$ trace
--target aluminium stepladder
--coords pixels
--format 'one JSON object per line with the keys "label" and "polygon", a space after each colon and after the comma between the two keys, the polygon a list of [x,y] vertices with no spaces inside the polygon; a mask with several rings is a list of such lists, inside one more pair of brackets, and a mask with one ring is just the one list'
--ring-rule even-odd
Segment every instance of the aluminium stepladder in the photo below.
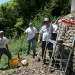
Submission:
{"label": "aluminium stepladder", "polygon": [[[48,50],[48,52],[52,53],[54,51],[52,49],[47,49],[47,46],[49,42],[53,44],[53,46],[54,48],[54,44],[57,42],[54,40],[49,40],[49,39],[51,35],[52,34],[49,34],[49,38],[48,36],[45,47],[44,55],[43,60],[46,59],[48,59],[46,56],[46,51]],[[50,28],[51,30],[52,23],[50,23]],[[49,56],[49,61],[50,61],[50,57]],[[50,32],[50,30],[48,31]]]}
{"label": "aluminium stepladder", "polygon": [[[56,46],[58,35],[59,37],[60,32],[61,24],[60,24],[57,35],[56,40],[51,40],[50,37],[51,35],[49,33],[49,36],[46,42],[44,54],[44,57],[47,50],[47,45],[50,41],[53,45],[53,46],[54,51]],[[53,52],[53,50],[48,50],[49,52]],[[43,60],[47,58],[43,57]],[[50,25],[50,29],[51,27],[52,22]]]}
{"label": "aluminium stepladder", "polygon": [[[58,40],[58,37],[60,33],[60,26],[62,26],[62,23],[61,22],[59,27],[59,32],[57,36],[56,42],[55,40],[54,47],[53,47],[53,52],[52,52],[52,55],[50,59],[49,68],[48,68],[48,75],[51,68],[52,60],[53,60],[52,58],[54,57],[55,58],[55,61],[59,61],[60,62],[60,67],[62,68],[62,71],[63,71],[63,67],[62,67],[62,64],[63,62],[66,62],[66,66],[64,71],[64,75],[66,75],[66,73],[72,52],[72,48],[71,47],[73,47],[74,44],[74,40],[75,40],[75,35],[71,46],[68,46],[64,44],[59,44],[59,45],[64,45],[64,46],[68,47],[68,50],[69,50],[69,54],[68,54],[68,57],[67,60],[66,59],[62,59],[62,57],[59,59],[59,58],[55,58],[54,53],[58,50],[56,49],[56,44],[58,44],[57,40]],[[60,57],[62,54],[60,53]],[[51,41],[51,40],[48,40]],[[67,62],[66,61],[67,61]]]}

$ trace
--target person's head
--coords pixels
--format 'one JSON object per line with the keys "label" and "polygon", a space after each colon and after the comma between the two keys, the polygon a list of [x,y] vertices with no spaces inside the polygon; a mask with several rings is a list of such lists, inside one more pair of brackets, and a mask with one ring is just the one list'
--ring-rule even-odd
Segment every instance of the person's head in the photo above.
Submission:
{"label": "person's head", "polygon": [[33,25],[31,21],[29,24],[29,27],[32,27]]}
{"label": "person's head", "polygon": [[50,20],[48,18],[44,18],[44,24],[47,26],[51,25],[50,24]]}
{"label": "person's head", "polygon": [[0,37],[3,38],[4,36],[4,31],[0,31]]}

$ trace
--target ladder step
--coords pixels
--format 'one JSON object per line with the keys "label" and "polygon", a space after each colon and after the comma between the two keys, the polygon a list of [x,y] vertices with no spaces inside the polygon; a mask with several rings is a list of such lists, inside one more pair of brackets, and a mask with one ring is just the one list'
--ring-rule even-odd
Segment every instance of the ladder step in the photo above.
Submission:
{"label": "ladder step", "polygon": [[56,43],[56,41],[49,39],[49,43],[50,42],[55,45]]}
{"label": "ladder step", "polygon": [[60,59],[54,58],[54,60],[63,62],[67,62],[67,59]]}

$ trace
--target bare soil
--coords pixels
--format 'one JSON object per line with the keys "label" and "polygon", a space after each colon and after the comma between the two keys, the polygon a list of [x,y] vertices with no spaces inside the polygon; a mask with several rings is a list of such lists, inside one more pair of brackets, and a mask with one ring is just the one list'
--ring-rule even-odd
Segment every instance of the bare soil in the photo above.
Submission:
{"label": "bare soil", "polygon": [[28,66],[24,66],[20,65],[20,67],[6,70],[0,70],[0,75],[60,75],[60,71],[59,70],[55,71],[51,72],[53,73],[48,74],[48,65],[47,64],[45,65],[42,64],[42,59],[38,62],[39,61],[35,61],[35,60],[32,56],[28,55],[30,56],[24,56],[20,58],[25,59],[27,59],[28,63]]}

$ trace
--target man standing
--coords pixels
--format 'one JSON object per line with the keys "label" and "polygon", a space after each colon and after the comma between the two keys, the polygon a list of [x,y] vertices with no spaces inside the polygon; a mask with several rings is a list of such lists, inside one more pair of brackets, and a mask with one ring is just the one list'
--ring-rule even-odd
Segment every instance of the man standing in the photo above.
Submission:
{"label": "man standing", "polygon": [[35,42],[35,36],[37,32],[37,30],[34,26],[33,28],[33,25],[30,21],[29,26],[24,33],[24,34],[28,34],[28,39],[27,37],[28,43],[28,47],[26,53],[26,55],[28,55],[30,50],[30,45],[32,42],[33,54],[33,59],[36,55]]}
{"label": "man standing", "polygon": [[[43,63],[44,65],[46,60],[44,59],[46,56],[45,49],[46,43],[50,38],[51,33],[55,30],[56,30],[56,27],[53,27],[51,24],[50,20],[47,18],[44,19],[44,24],[41,29],[39,33],[39,37],[38,42],[40,42],[40,38],[42,37],[42,55]],[[50,51],[51,50],[53,49],[53,45],[50,41],[47,45],[47,47]],[[51,53],[48,54],[51,56]]]}
{"label": "man standing", "polygon": [[12,57],[12,56],[8,48],[8,42],[6,37],[4,37],[4,32],[2,31],[0,31],[0,61],[2,56],[4,53],[7,57],[8,55],[8,67],[9,65],[9,61]]}

